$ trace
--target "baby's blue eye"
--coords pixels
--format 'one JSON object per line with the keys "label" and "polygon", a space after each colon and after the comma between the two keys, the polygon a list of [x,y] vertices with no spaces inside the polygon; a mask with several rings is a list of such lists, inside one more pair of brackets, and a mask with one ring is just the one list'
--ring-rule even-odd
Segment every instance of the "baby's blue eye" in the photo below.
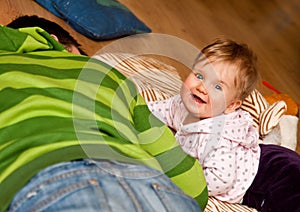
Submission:
{"label": "baby's blue eye", "polygon": [[195,75],[198,79],[203,80],[203,78],[204,78],[202,74],[196,73]]}
{"label": "baby's blue eye", "polygon": [[222,87],[218,84],[214,86],[216,87],[215,88],[219,90],[222,90]]}

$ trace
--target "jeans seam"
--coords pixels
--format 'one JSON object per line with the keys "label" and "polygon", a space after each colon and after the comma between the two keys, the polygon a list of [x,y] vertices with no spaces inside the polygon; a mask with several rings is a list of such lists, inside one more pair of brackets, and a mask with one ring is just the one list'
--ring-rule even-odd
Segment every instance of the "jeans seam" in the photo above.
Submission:
{"label": "jeans seam", "polygon": [[44,207],[51,202],[55,201],[57,199],[67,193],[71,191],[79,188],[83,188],[88,186],[91,185],[99,185],[98,181],[95,179],[91,179],[89,180],[81,181],[81,182],[74,184],[70,185],[59,190],[53,194],[48,198],[44,200],[37,205],[33,208],[30,210],[33,212],[38,211]]}
{"label": "jeans seam", "polygon": [[138,200],[134,194],[134,193],[128,184],[123,178],[117,177],[118,180],[120,184],[124,189],[132,200],[136,209],[136,211],[141,212],[143,211],[140,205]]}
{"label": "jeans seam", "polygon": [[152,190],[153,188],[155,192],[158,196],[161,202],[161,203],[164,207],[165,211],[169,211],[168,209],[168,205],[166,201],[165,202],[165,198],[164,196],[161,192],[161,190],[160,192],[161,188],[159,184],[157,183],[152,183]]}

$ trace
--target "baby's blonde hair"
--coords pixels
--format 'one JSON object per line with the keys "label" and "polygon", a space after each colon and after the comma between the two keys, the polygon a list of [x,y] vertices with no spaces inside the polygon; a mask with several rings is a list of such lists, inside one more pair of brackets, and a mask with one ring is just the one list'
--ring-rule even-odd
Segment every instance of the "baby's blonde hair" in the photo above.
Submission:
{"label": "baby's blonde hair", "polygon": [[245,44],[239,44],[234,41],[227,39],[217,39],[213,43],[208,45],[202,49],[200,53],[196,59],[194,64],[196,64],[200,61],[207,59],[210,63],[219,62],[224,62],[229,64],[237,72],[236,76],[234,80],[235,87],[237,88],[237,96],[240,100],[244,100],[255,88],[259,79],[259,74],[257,68],[257,57],[249,47]]}

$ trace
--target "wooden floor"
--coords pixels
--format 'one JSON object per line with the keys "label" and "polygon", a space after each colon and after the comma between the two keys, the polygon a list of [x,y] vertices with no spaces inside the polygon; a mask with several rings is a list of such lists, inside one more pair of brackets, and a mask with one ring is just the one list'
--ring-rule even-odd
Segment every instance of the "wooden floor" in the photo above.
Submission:
{"label": "wooden floor", "polygon": [[[200,49],[217,37],[223,36],[242,42],[247,43],[257,53],[259,60],[262,79],[267,81],[280,91],[288,94],[298,103],[300,103],[300,0],[290,0],[286,1],[278,0],[270,0],[266,1],[254,0],[220,0],[216,1],[204,0],[119,0],[123,3],[130,9],[156,33],[161,33],[175,36],[188,42]],[[30,15],[34,14],[54,21],[65,27],[84,47],[83,49],[90,55],[92,55],[112,41],[103,41],[101,42],[93,41],[79,34],[66,25],[65,22],[48,12],[32,0],[0,0],[0,24],[7,24],[18,15]],[[269,90],[262,86],[259,90],[264,94],[273,93]]]}

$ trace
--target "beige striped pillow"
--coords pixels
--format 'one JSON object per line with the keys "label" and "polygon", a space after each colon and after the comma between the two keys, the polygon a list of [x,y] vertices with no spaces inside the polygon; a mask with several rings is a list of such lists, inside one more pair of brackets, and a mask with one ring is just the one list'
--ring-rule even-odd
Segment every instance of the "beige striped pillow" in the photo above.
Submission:
{"label": "beige striped pillow", "polygon": [[95,58],[107,63],[118,70],[133,81],[135,83],[140,94],[145,98],[146,102],[158,100],[163,100],[171,97],[179,93],[182,83],[181,79],[177,72],[176,68],[170,65],[165,64],[157,59],[145,56],[138,56],[129,54],[119,53],[110,54],[106,53],[106,54],[97,55]]}
{"label": "beige striped pillow", "polygon": [[278,126],[279,122],[282,117],[286,112],[287,108],[286,104],[284,101],[280,101],[276,102],[271,105],[269,105],[265,98],[262,95],[259,91],[255,90],[243,101],[241,108],[250,113],[253,118],[254,122],[254,126],[257,128],[261,139],[262,139],[268,134],[272,131],[271,130]]}

